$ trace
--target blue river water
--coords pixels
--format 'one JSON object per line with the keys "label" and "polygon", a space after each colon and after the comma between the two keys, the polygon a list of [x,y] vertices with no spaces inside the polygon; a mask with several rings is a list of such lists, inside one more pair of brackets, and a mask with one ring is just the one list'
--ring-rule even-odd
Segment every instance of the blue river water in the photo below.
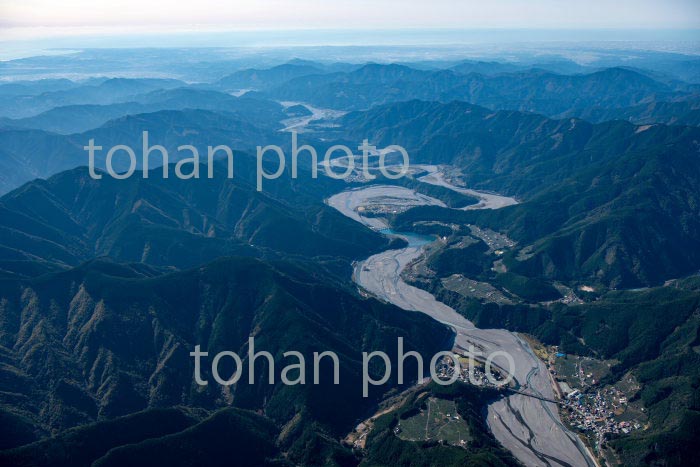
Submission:
{"label": "blue river water", "polygon": [[388,236],[394,236],[404,238],[408,243],[408,247],[419,247],[423,245],[431,243],[435,240],[434,236],[423,235],[410,232],[398,232],[393,230],[389,228],[379,230],[380,234],[381,233]]}

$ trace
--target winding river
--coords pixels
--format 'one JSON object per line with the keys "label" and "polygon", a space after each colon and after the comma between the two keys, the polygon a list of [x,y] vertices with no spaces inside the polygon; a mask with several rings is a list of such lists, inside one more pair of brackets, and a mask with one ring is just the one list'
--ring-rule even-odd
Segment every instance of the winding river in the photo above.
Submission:
{"label": "winding river", "polygon": [[[532,351],[527,343],[515,333],[499,329],[479,329],[468,320],[424,290],[412,286],[401,280],[401,273],[408,264],[422,255],[426,241],[422,237],[392,233],[408,240],[408,247],[376,254],[357,264],[353,276],[354,281],[366,291],[405,310],[421,312],[451,327],[456,334],[455,347],[467,350],[472,345],[486,355],[500,350],[511,355],[515,364],[514,377],[524,391],[546,399],[555,399],[549,373],[544,364]],[[488,406],[487,423],[497,440],[527,466],[593,467],[597,465],[582,441],[561,422],[556,405],[539,398],[513,392]],[[365,217],[358,213],[358,206],[375,202],[381,204],[391,200],[404,207],[422,204],[445,205],[438,200],[422,195],[404,187],[371,185],[366,187],[342,192],[328,199],[327,203],[346,216],[380,231],[389,227],[381,217]],[[440,185],[478,198],[479,202],[467,209],[496,209],[518,203],[515,199],[454,186],[447,182],[436,166],[420,166],[429,173],[418,179],[423,182]],[[505,368],[510,367],[505,357],[500,356],[493,359],[495,365]]]}

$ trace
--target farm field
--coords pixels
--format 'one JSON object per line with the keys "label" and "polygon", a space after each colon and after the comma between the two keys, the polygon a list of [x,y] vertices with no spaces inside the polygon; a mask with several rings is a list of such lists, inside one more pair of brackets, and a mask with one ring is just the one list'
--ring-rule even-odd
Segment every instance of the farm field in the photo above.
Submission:
{"label": "farm field", "polygon": [[454,401],[431,397],[426,400],[424,408],[418,413],[400,422],[397,428],[397,434],[402,439],[410,441],[443,441],[452,445],[464,445],[470,440],[469,427],[457,412],[456,406]]}

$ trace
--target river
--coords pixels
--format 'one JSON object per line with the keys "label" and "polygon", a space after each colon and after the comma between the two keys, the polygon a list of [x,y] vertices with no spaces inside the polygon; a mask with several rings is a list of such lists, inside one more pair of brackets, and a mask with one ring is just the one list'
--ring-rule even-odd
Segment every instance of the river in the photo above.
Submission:
{"label": "river", "polygon": [[[554,399],[554,393],[549,374],[544,364],[532,351],[527,343],[515,333],[499,329],[479,329],[449,306],[439,301],[430,292],[411,286],[402,280],[401,273],[408,264],[422,255],[427,242],[419,237],[407,235],[409,245],[404,248],[382,252],[356,264],[352,279],[366,291],[405,310],[424,313],[452,328],[456,334],[455,347],[467,350],[472,345],[487,355],[497,351],[504,351],[511,355],[515,364],[513,375],[523,390],[546,399]],[[498,441],[527,466],[561,466],[592,467],[597,465],[582,441],[561,422],[556,404],[522,394],[510,394],[489,405],[487,413],[488,426]],[[359,214],[357,208],[379,198],[382,205],[388,199],[400,199],[411,205],[420,204],[444,205],[439,200],[418,194],[408,188],[371,185],[364,188],[344,191],[330,198],[328,204],[350,218],[378,230],[387,228],[386,221],[377,217],[366,217]],[[422,182],[440,185],[478,198],[480,202],[468,209],[496,209],[518,203],[515,199],[454,186],[447,182],[438,167],[425,165],[428,174],[420,178]],[[508,369],[509,365],[505,357],[496,357],[493,361],[498,366]],[[400,232],[390,234],[403,236]],[[399,207],[406,205],[399,202]]]}
{"label": "river", "polygon": [[330,109],[319,108],[306,103],[290,101],[280,101],[279,103],[285,108],[298,105],[305,107],[310,113],[310,115],[308,115],[286,119],[282,123],[285,127],[280,131],[289,132],[293,131],[300,132],[304,132],[312,121],[319,120],[332,120],[340,118],[348,112]]}

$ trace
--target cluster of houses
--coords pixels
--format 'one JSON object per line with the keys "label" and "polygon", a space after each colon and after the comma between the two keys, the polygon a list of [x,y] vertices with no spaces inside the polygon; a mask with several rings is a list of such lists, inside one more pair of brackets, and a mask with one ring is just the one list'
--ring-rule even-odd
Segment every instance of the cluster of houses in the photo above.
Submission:
{"label": "cluster of houses", "polygon": [[634,430],[641,429],[639,422],[619,421],[616,416],[625,411],[628,401],[626,396],[618,389],[614,387],[583,393],[577,389],[571,390],[564,382],[562,390],[569,389],[562,401],[562,406],[572,426],[582,431],[592,432],[596,437],[599,443],[603,442],[607,434],[627,434]]}
{"label": "cluster of houses", "polygon": [[[491,377],[488,377],[482,364],[473,360],[471,367],[468,358],[455,354],[456,358],[460,360],[460,373],[457,377],[458,381],[478,385],[489,385],[494,386],[493,382],[498,382],[503,380],[503,376],[492,368]],[[452,380],[454,377],[455,367],[453,358],[443,357],[436,366],[436,374],[442,380]],[[471,368],[471,378],[470,375],[470,366]]]}

